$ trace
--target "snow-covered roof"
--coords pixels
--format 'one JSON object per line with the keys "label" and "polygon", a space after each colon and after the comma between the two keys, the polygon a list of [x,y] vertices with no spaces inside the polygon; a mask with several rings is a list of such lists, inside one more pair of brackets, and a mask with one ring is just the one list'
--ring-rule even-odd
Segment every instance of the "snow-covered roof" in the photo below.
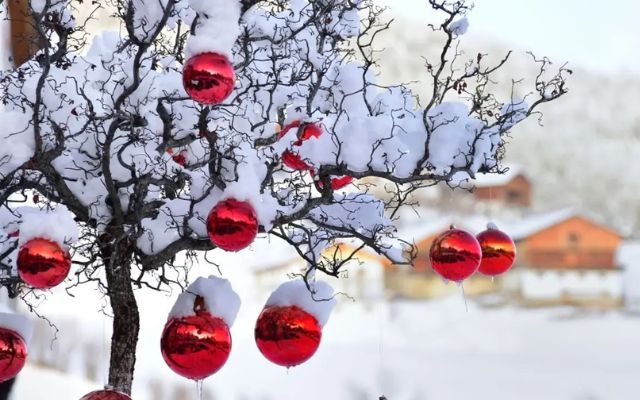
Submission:
{"label": "snow-covered roof", "polygon": [[412,224],[406,227],[400,228],[398,234],[403,239],[412,242],[418,242],[445,230],[452,224],[452,217],[439,216],[441,217],[429,218],[422,217],[419,223]]}
{"label": "snow-covered roof", "polygon": [[486,229],[488,223],[493,223],[506,232],[516,241],[525,239],[537,233],[574,217],[582,217],[614,232],[614,230],[600,223],[593,217],[587,213],[571,208],[565,208],[549,212],[526,214],[518,217],[512,216],[490,217],[482,214],[468,215],[452,215],[429,219],[421,218],[423,222],[411,225],[404,229],[400,229],[399,234],[403,239],[418,242],[447,229],[452,224],[463,229],[478,233]]}
{"label": "snow-covered roof", "polygon": [[525,216],[521,220],[512,222],[509,227],[510,231],[509,232],[513,239],[516,241],[524,239],[534,234],[574,217],[580,214],[571,208],[567,208],[549,212]]}
{"label": "snow-covered roof", "polygon": [[577,211],[569,208],[549,212],[532,214],[514,218],[499,217],[495,218],[480,214],[470,215],[453,215],[433,217],[424,217],[420,218],[420,222],[400,229],[398,234],[402,239],[410,241],[419,242],[429,237],[446,230],[452,224],[462,229],[465,229],[475,233],[485,230],[490,222],[495,224],[502,230],[508,233],[515,241],[524,239],[536,233],[553,226],[572,217],[580,215]]}
{"label": "snow-covered roof", "polygon": [[476,179],[471,183],[476,187],[480,188],[487,187],[504,186],[510,182],[518,176],[522,175],[526,175],[522,166],[513,164],[514,165],[506,165],[506,172],[502,174],[476,174]]}

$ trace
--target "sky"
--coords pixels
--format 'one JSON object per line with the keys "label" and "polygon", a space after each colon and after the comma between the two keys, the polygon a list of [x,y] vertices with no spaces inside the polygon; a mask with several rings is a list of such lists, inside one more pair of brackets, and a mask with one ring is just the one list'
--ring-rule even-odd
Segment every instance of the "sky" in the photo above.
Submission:
{"label": "sky", "polygon": [[[546,55],[557,61],[568,61],[573,65],[601,72],[612,73],[623,71],[640,73],[640,25],[637,20],[640,10],[640,2],[636,0],[618,0],[610,3],[594,0],[476,0],[474,10],[469,14],[470,26],[469,35],[480,35],[499,40],[517,49],[532,50],[536,53]],[[434,12],[427,4],[427,0],[378,0],[404,16],[417,20],[425,19]]]}

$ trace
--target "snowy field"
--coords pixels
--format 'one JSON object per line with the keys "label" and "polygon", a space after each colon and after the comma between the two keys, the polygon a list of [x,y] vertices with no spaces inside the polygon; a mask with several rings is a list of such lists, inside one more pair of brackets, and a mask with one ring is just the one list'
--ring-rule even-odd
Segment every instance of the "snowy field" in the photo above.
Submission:
{"label": "snowy field", "polygon": [[[513,308],[485,309],[470,301],[468,312],[460,295],[434,302],[359,304],[343,299],[325,329],[322,346],[316,356],[306,364],[288,371],[270,364],[260,355],[253,341],[253,325],[267,294],[253,293],[250,279],[239,274],[230,278],[245,301],[232,331],[234,342],[231,357],[222,371],[205,382],[203,399],[248,400],[353,400],[376,399],[383,394],[390,400],[541,400],[614,400],[633,399],[640,390],[640,318],[614,312],[605,314],[587,313],[567,308],[532,310]],[[159,352],[159,335],[174,298],[147,292],[140,299],[143,316],[142,336],[139,351],[134,400],[182,400],[199,398],[195,384],[177,377],[165,365]],[[66,378],[30,366],[19,380],[15,399],[67,400],[80,398],[89,388],[101,386],[104,382],[88,383],[76,376]],[[99,341],[108,337],[108,325],[95,310],[98,300],[72,301],[58,293],[40,308],[52,317],[75,316],[83,340],[91,339]],[[106,348],[85,356],[106,360]],[[62,329],[60,342],[71,333]]]}

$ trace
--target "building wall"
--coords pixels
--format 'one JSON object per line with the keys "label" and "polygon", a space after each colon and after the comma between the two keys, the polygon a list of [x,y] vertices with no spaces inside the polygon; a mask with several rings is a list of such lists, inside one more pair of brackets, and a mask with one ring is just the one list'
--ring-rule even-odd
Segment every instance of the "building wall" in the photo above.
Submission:
{"label": "building wall", "polygon": [[[458,293],[462,295],[462,289],[458,284],[451,282],[446,282],[439,276],[434,273],[416,272],[411,271],[410,267],[394,267],[394,269],[388,269],[385,275],[385,285],[388,297],[394,298],[398,297],[410,299],[425,299],[443,297]],[[496,292],[500,290],[502,284],[500,279],[494,279],[476,274],[472,277],[464,281],[464,294],[470,297]]]}
{"label": "building wall", "polygon": [[474,191],[475,198],[482,201],[494,201],[503,203],[511,206],[526,207],[530,206],[532,202],[532,184],[524,175],[518,175],[508,183],[502,186],[484,187],[477,187]]}
{"label": "building wall", "polygon": [[622,240],[620,236],[609,230],[580,217],[573,217],[550,228],[540,232],[518,243],[518,263],[525,266],[538,269],[608,269],[613,270],[617,268],[615,257],[616,252]]}
{"label": "building wall", "polygon": [[[382,259],[363,256],[347,263],[341,271],[340,278],[335,278],[318,272],[318,279],[325,281],[331,285],[336,293],[341,293],[363,303],[384,299],[385,295],[384,278],[384,267],[382,263]],[[304,273],[306,266],[301,260],[297,259],[276,268],[258,271],[254,275],[256,289],[254,294],[259,298],[266,298],[281,284],[289,279],[294,275],[299,275]]]}
{"label": "building wall", "polygon": [[521,295],[525,303],[536,304],[578,304],[583,303],[607,305],[618,305],[623,301],[622,271],[598,270],[583,271],[537,270],[528,269],[519,272]]}

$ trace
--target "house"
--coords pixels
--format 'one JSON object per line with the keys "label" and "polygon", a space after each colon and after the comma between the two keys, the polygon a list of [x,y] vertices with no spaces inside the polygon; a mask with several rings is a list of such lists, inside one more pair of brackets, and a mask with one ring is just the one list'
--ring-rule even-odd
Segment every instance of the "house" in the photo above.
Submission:
{"label": "house", "polygon": [[620,306],[623,302],[623,272],[618,264],[616,255],[623,241],[622,234],[596,221],[590,216],[570,210],[561,210],[528,218],[512,233],[518,249],[516,268],[505,277],[504,290],[516,295],[521,303],[534,306],[563,304],[608,307]]}
{"label": "house", "polygon": [[511,165],[506,168],[505,174],[478,174],[473,182],[474,187],[473,194],[476,201],[497,203],[501,205],[513,207],[530,207],[532,204],[532,183],[525,173],[522,167],[515,165]]}
{"label": "house", "polygon": [[[517,249],[516,266],[504,276],[493,278],[476,274],[464,282],[465,295],[472,296],[493,293],[501,293],[520,304],[530,306],[565,304],[609,307],[621,305],[623,300],[622,272],[617,261],[616,255],[623,239],[621,234],[583,214],[569,209],[537,214],[530,214],[508,221],[491,220],[514,239]],[[485,229],[490,218],[470,215],[452,217],[427,223],[423,232],[419,232],[415,242],[418,254],[413,268],[390,265],[385,268],[385,286],[390,296],[417,299],[438,297],[461,291],[456,285],[448,284],[433,272],[429,260],[429,250],[434,239],[448,228],[448,221],[460,221],[457,226],[476,234]]]}
{"label": "house", "polygon": [[[394,265],[389,262],[385,262],[385,271],[384,275],[386,294],[390,298],[424,299],[441,297],[459,292],[461,292],[461,288],[454,284],[447,282],[433,271],[429,258],[429,253],[431,245],[437,236],[449,229],[453,219],[440,217],[433,220],[401,231],[399,235],[406,240],[413,241],[417,252],[413,267]],[[495,291],[499,288],[491,278],[479,275],[475,275],[464,282],[463,286],[465,295],[473,296],[490,293]],[[455,224],[461,228],[466,228],[466,226]]]}
{"label": "house", "polygon": [[[384,277],[384,259],[368,250],[361,250],[351,257],[358,247],[353,243],[343,242],[329,248],[323,252],[323,257],[330,259],[347,259],[351,260],[341,269],[339,277],[333,277],[318,273],[318,278],[329,283],[335,291],[366,305],[385,298]],[[279,240],[271,243],[268,253],[272,255],[266,259],[260,257],[259,266],[255,265],[253,274],[254,292],[266,297],[287,279],[304,275],[308,265],[300,256],[293,247]]]}

